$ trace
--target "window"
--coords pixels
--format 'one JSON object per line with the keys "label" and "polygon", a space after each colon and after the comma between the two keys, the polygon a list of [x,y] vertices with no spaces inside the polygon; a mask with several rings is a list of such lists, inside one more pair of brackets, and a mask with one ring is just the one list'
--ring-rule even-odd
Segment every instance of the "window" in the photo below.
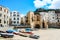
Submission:
{"label": "window", "polygon": [[17,16],[19,16],[18,14]]}
{"label": "window", "polygon": [[6,23],[6,21],[3,22]]}
{"label": "window", "polygon": [[5,18],[5,15],[4,16]]}
{"label": "window", "polygon": [[14,20],[16,20],[15,17]]}
{"label": "window", "polygon": [[13,22],[16,23],[16,21]]}
{"label": "window", "polygon": [[19,23],[19,21],[16,22]]}
{"label": "window", "polygon": [[5,20],[5,16],[4,14],[4,18]]}
{"label": "window", "polygon": [[33,18],[32,16],[32,20],[33,22]]}
{"label": "window", "polygon": [[0,18],[0,22],[1,24],[1,20]]}
{"label": "window", "polygon": [[5,27],[1,24],[0,25],[1,27]]}
{"label": "window", "polygon": [[17,16],[15,14],[12,16]]}
{"label": "window", "polygon": [[4,12],[6,12],[6,9],[4,9]]}
{"label": "window", "polygon": [[0,14],[0,18],[2,16],[1,12]]}
{"label": "window", "polygon": [[3,27],[2,23],[0,26]]}
{"label": "window", "polygon": [[59,17],[55,18],[58,19],[58,18]]}
{"label": "window", "polygon": [[28,20],[25,21],[28,22]]}
{"label": "window", "polygon": [[7,12],[8,14],[8,11]]}
{"label": "window", "polygon": [[40,19],[38,15],[37,17],[37,21],[40,21]]}
{"label": "window", "polygon": [[19,20],[19,18],[16,19]]}
{"label": "window", "polygon": [[28,17],[25,18],[28,19]]}
{"label": "window", "polygon": [[12,12],[15,13],[17,12]]}
{"label": "window", "polygon": [[59,23],[59,20],[58,21]]}
{"label": "window", "polygon": [[0,7],[0,11],[2,11],[2,7]]}
{"label": "window", "polygon": [[54,17],[53,18],[54,20]]}

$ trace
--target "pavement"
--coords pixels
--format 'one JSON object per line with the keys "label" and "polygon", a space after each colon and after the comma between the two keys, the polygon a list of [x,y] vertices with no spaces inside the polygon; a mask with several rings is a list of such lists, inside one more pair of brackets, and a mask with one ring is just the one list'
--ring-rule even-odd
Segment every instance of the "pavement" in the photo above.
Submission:
{"label": "pavement", "polygon": [[23,37],[18,35],[14,35],[14,37],[12,38],[4,38],[0,37],[0,40],[60,40],[60,29],[39,29],[41,30],[34,31],[32,32],[40,36],[40,38],[39,39],[35,39],[27,37]]}

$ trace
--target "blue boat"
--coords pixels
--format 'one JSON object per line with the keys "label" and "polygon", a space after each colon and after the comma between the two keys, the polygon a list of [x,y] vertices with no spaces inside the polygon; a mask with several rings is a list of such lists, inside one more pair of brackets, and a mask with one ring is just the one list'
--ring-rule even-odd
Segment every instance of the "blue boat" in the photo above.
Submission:
{"label": "blue boat", "polygon": [[26,28],[26,30],[25,28],[26,32],[31,32],[31,28]]}

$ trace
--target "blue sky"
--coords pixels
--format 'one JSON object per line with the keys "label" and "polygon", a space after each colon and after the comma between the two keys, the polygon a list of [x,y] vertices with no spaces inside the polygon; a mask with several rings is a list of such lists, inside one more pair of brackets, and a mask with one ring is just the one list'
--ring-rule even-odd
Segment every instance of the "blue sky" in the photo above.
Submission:
{"label": "blue sky", "polygon": [[28,11],[35,11],[37,7],[38,8],[53,9],[60,9],[60,0],[0,0],[0,5],[2,5],[9,8],[11,12],[12,11],[15,11],[13,10],[18,11],[20,12],[20,14],[26,15]]}
{"label": "blue sky", "polygon": [[20,14],[22,14],[27,15],[25,14],[29,11],[33,11],[37,8],[34,7],[34,3],[32,2],[35,0],[0,0],[0,5],[2,5],[9,8],[11,10],[9,11],[14,11],[15,10],[20,12]]}

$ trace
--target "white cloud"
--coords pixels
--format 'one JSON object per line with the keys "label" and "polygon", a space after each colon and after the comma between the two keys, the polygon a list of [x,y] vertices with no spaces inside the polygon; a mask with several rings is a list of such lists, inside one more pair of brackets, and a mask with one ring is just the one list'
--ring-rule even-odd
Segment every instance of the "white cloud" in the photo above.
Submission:
{"label": "white cloud", "polygon": [[40,0],[35,0],[34,3],[35,7],[38,8],[44,6],[42,5],[46,5],[45,2],[41,2]]}
{"label": "white cloud", "polygon": [[39,1],[41,0],[36,0],[34,1],[34,5],[37,9],[38,8],[42,7],[48,3],[51,3],[51,0],[47,0]]}
{"label": "white cloud", "polygon": [[24,17],[23,13],[22,15],[21,13],[21,17]]}
{"label": "white cloud", "polygon": [[50,5],[49,8],[56,9],[60,9],[60,0],[53,0],[52,5],[51,3],[51,7]]}
{"label": "white cloud", "polygon": [[[44,1],[36,0],[33,2],[34,3],[34,5],[36,8],[47,7],[47,8],[54,8],[54,9],[60,8],[60,0],[43,0]],[[48,4],[51,4],[50,6],[47,5],[47,2]],[[46,6],[45,5],[46,5]]]}

